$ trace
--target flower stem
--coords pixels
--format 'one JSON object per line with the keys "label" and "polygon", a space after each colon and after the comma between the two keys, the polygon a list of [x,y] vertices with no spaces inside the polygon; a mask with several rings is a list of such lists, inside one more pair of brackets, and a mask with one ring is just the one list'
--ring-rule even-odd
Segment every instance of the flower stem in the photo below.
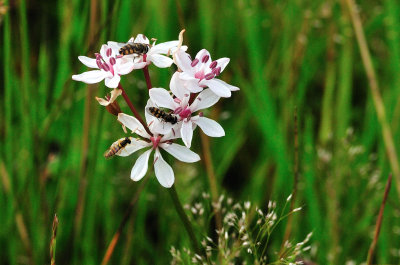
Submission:
{"label": "flower stem", "polygon": [[150,131],[147,125],[141,117],[140,115],[130,100],[128,96],[120,83],[119,82],[118,87],[120,90],[121,88],[123,98],[124,98],[127,104],[133,113],[134,115],[144,127],[147,133],[152,136],[153,135]]}
{"label": "flower stem", "polygon": [[148,66],[146,66],[143,68],[143,72],[145,77],[148,90],[150,90],[152,87],[152,85],[148,69]]}
{"label": "flower stem", "polygon": [[197,254],[200,254],[200,250],[196,237],[194,233],[193,228],[186,214],[178,197],[175,187],[175,185],[174,185],[169,189],[168,189],[172,200],[173,200],[174,205],[177,212],[180,218],[183,223],[186,230],[189,236],[194,249]]}

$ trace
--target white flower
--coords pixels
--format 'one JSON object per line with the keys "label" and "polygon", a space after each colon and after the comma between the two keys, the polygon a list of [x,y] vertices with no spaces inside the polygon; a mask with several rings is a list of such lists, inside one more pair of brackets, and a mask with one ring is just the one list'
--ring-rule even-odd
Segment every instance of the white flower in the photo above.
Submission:
{"label": "white flower", "polygon": [[208,87],[216,94],[221,97],[231,97],[231,91],[236,91],[240,89],[216,78],[226,67],[230,60],[229,58],[223,58],[213,61],[211,59],[210,53],[206,49],[202,49],[197,54],[194,60],[191,60],[190,55],[182,50],[177,51],[174,56],[176,60],[177,66],[183,71],[179,74],[179,78],[186,81],[185,87],[191,92],[196,93],[202,91],[204,87]]}
{"label": "white flower", "polygon": [[110,88],[116,88],[120,81],[120,75],[124,75],[130,73],[134,68],[133,62],[124,62],[119,58],[115,58],[115,52],[111,48],[104,44],[101,48],[100,54],[96,53],[96,59],[91,58],[84,56],[79,56],[78,59],[85,65],[91,68],[95,68],[100,70],[94,70],[82,73],[82,74],[72,76],[72,80],[81,81],[90,84],[97,83],[105,79],[105,85]]}
{"label": "white flower", "polygon": [[[188,148],[190,148],[194,129],[197,124],[200,127],[206,135],[213,137],[221,137],[225,135],[224,129],[215,121],[209,118],[203,117],[202,113],[195,116],[191,116],[195,112],[207,108],[213,105],[218,101],[220,97],[213,93],[210,89],[206,89],[199,93],[192,103],[190,102],[190,94],[185,92],[182,82],[176,77],[177,73],[176,72],[171,80],[170,88],[176,97],[173,98],[168,91],[162,88],[153,88],[149,90],[150,99],[158,106],[164,108],[171,109],[174,114],[178,116],[179,120],[177,124],[177,128],[180,132],[183,141]],[[175,133],[174,129],[172,133]]]}
{"label": "white flower", "polygon": [[[169,55],[173,53],[177,48],[179,41],[172,41],[161,43],[156,45],[154,41],[151,46],[148,38],[142,34],[138,34],[136,38],[132,38],[126,43],[120,43],[109,41],[108,45],[113,48],[116,53],[118,53],[120,48],[128,44],[139,43],[149,45],[149,49],[147,53],[142,55],[132,54],[123,56],[122,59],[126,62],[133,60],[135,64],[134,69],[141,69],[148,65],[152,63],[158,67],[163,68],[169,67],[173,64],[173,60],[167,56],[161,54]],[[187,46],[182,46],[181,49],[185,51],[187,50]]]}
{"label": "white flower", "polygon": [[[121,156],[127,156],[143,148],[149,147],[150,149],[144,152],[136,161],[131,172],[131,180],[138,181],[144,177],[148,168],[148,161],[151,153],[154,149],[154,161],[153,163],[156,176],[159,182],[163,187],[170,188],[174,182],[174,173],[171,167],[163,158],[159,149],[160,147],[180,161],[190,163],[199,161],[200,157],[195,153],[184,146],[174,143],[170,140],[177,138],[172,133],[165,135],[161,135],[155,134],[152,136],[148,134],[141,123],[135,118],[126,114],[120,113],[118,116],[118,120],[125,126],[133,132],[145,139],[144,140],[137,138],[132,138],[131,143],[126,146],[124,151],[119,154]],[[150,131],[153,129],[149,126]]]}

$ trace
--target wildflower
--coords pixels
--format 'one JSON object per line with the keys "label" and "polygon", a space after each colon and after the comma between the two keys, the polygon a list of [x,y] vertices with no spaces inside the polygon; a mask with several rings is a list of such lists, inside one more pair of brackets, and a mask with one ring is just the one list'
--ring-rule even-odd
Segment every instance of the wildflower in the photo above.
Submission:
{"label": "wildflower", "polygon": [[97,83],[105,79],[105,85],[110,88],[117,88],[120,81],[120,75],[124,75],[130,73],[134,68],[133,62],[124,62],[119,58],[115,58],[115,52],[108,46],[104,44],[101,48],[100,53],[96,53],[96,59],[91,58],[84,56],[79,56],[78,59],[85,65],[91,68],[96,68],[99,70],[94,70],[82,73],[78,75],[73,75],[72,80],[81,81],[89,84]]}
{"label": "wildflower", "polygon": [[179,78],[186,81],[185,86],[187,90],[193,93],[197,93],[203,90],[203,88],[208,87],[217,95],[221,97],[231,97],[231,91],[237,91],[239,88],[228,84],[221,80],[216,78],[226,67],[230,60],[229,58],[223,58],[213,61],[211,59],[210,53],[206,49],[202,49],[197,54],[194,60],[191,60],[190,55],[182,50],[176,51],[175,56],[177,66],[183,71],[179,73]]}
{"label": "wildflower", "polygon": [[205,117],[204,118],[202,112],[195,116],[192,116],[193,113],[211,106],[215,104],[219,100],[219,96],[215,95],[210,89],[206,89],[199,93],[194,101],[190,104],[190,94],[185,94],[182,86],[182,82],[175,80],[176,82],[171,80],[170,88],[176,97],[174,99],[168,91],[162,88],[152,88],[149,92],[150,98],[157,106],[169,109],[178,116],[179,120],[176,128],[180,129],[180,133],[183,141],[188,148],[190,148],[194,129],[197,124],[200,127],[206,135],[213,137],[221,137],[225,135],[224,129],[214,120]]}
{"label": "wildflower", "polygon": [[[172,133],[165,135],[160,135],[153,132],[153,136],[148,134],[141,123],[135,118],[129,115],[122,113],[118,114],[118,120],[125,126],[133,132],[145,139],[133,138],[131,144],[129,144],[125,147],[125,151],[119,155],[126,156],[146,147],[150,147],[150,149],[141,154],[133,166],[131,173],[131,180],[138,181],[144,177],[147,171],[149,157],[153,150],[155,151],[153,164],[154,166],[155,174],[159,182],[163,187],[170,188],[174,182],[174,173],[171,167],[163,158],[159,149],[160,147],[180,161],[190,163],[199,161],[201,159],[198,155],[187,148],[178,144],[172,143],[171,140],[177,137]],[[149,126],[150,131],[152,131],[152,126]]]}
{"label": "wildflower", "polygon": [[[120,51],[118,50],[128,44],[140,43],[149,46],[149,50],[144,54],[139,55],[137,54],[124,55],[122,58],[124,62],[134,62],[134,69],[141,69],[148,65],[152,63],[160,68],[164,68],[172,66],[173,61],[172,59],[164,55],[168,55],[175,51],[178,45],[179,41],[171,41],[155,45],[155,40],[151,46],[150,41],[146,36],[142,34],[138,34],[136,38],[132,38],[126,43],[120,43],[109,41],[108,44],[117,53]],[[182,46],[181,49],[186,50],[188,46]]]}

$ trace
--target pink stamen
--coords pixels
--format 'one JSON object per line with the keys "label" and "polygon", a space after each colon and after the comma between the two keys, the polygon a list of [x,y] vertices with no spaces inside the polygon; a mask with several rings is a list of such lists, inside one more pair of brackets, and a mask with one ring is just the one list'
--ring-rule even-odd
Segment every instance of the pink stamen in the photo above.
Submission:
{"label": "pink stamen", "polygon": [[153,137],[150,137],[151,142],[152,140],[153,145],[153,149],[156,149],[158,146],[160,142],[161,138],[161,136],[156,136],[158,137],[151,136]]}
{"label": "pink stamen", "polygon": [[103,63],[102,65],[102,69],[106,71],[110,71],[110,68],[108,64]]}
{"label": "pink stamen", "polygon": [[113,57],[111,57],[109,61],[111,65],[115,65],[116,63],[116,59]]}
{"label": "pink stamen", "polygon": [[203,117],[204,115],[204,113],[202,112],[200,112],[198,113],[199,117]]}
{"label": "pink stamen", "polygon": [[99,69],[102,69],[102,61],[100,59],[96,59],[96,63]]}
{"label": "pink stamen", "polygon": [[106,51],[106,56],[109,57],[112,55],[112,49],[110,48],[109,47]]}
{"label": "pink stamen", "polygon": [[193,60],[191,64],[192,67],[194,67],[198,64],[199,60],[197,58]]}
{"label": "pink stamen", "polygon": [[217,65],[217,61],[213,61],[210,65],[209,67],[212,69],[214,69]]}
{"label": "pink stamen", "polygon": [[147,54],[144,54],[143,57],[143,62],[146,62],[147,58]]}
{"label": "pink stamen", "polygon": [[179,104],[180,102],[181,104],[181,100],[178,98],[174,98],[174,101]]}
{"label": "pink stamen", "polygon": [[174,114],[180,114],[178,113],[182,112],[183,108],[181,107],[177,107],[179,108],[175,109]]}
{"label": "pink stamen", "polygon": [[209,55],[204,55],[202,59],[202,63],[206,63],[209,59]]}
{"label": "pink stamen", "polygon": [[212,73],[214,73],[217,77],[221,72],[221,67],[216,67],[218,68],[214,68],[212,71]]}
{"label": "pink stamen", "polygon": [[205,75],[205,79],[208,80],[212,79],[216,76],[212,73],[208,73],[210,74]]}

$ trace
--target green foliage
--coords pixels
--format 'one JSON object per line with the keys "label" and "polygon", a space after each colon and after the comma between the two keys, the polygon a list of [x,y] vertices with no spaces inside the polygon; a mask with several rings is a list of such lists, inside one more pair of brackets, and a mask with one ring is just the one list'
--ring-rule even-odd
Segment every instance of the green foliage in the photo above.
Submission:
{"label": "green foliage", "polygon": [[[299,243],[312,230],[311,249],[308,259],[320,264],[343,264],[350,260],[360,263],[366,260],[385,183],[390,169],[368,84],[346,8],[340,1],[177,1],[79,0],[37,1],[4,1],[9,10],[0,19],[1,44],[0,95],[0,264],[48,264],[53,216],[56,212],[59,220],[57,239],[56,264],[100,264],[106,249],[139,185],[128,178],[137,155],[105,161],[103,153],[114,141],[124,135],[117,120],[95,101],[94,96],[102,97],[110,90],[102,83],[90,86],[70,80],[72,75],[82,72],[86,68],[76,59],[80,55],[92,56],[107,40],[123,42],[140,32],[161,42],[177,39],[180,29],[186,28],[185,41],[193,57],[201,48],[209,49],[213,58],[228,57],[232,60],[220,78],[241,88],[230,100],[221,100],[209,115],[220,121],[226,132],[226,137],[210,139],[211,152],[219,189],[238,200],[249,200],[264,211],[270,198],[281,204],[292,191],[294,155],[294,109],[298,111],[300,175],[296,207],[305,207],[293,217],[291,240]],[[180,250],[191,245],[167,191],[158,184],[152,171],[150,177],[118,242],[110,264],[167,264],[173,259],[169,252],[172,245]],[[400,3],[395,0],[386,0],[382,2],[358,1],[364,29],[378,75],[387,114],[398,150],[400,133]],[[399,263],[398,195],[392,190],[385,213],[374,263]],[[204,191],[209,192],[207,174],[203,158],[199,163],[186,165],[172,159],[178,195],[183,203],[190,203]],[[136,71],[121,80],[137,109],[143,109],[147,93],[142,72]],[[153,86],[167,88],[173,69],[155,69],[150,66]],[[272,235],[269,253],[281,247],[285,222]],[[204,153],[196,129],[193,145],[194,152]],[[215,236],[214,223],[210,221],[208,236]],[[129,113],[128,107],[120,100],[122,111]]]}

